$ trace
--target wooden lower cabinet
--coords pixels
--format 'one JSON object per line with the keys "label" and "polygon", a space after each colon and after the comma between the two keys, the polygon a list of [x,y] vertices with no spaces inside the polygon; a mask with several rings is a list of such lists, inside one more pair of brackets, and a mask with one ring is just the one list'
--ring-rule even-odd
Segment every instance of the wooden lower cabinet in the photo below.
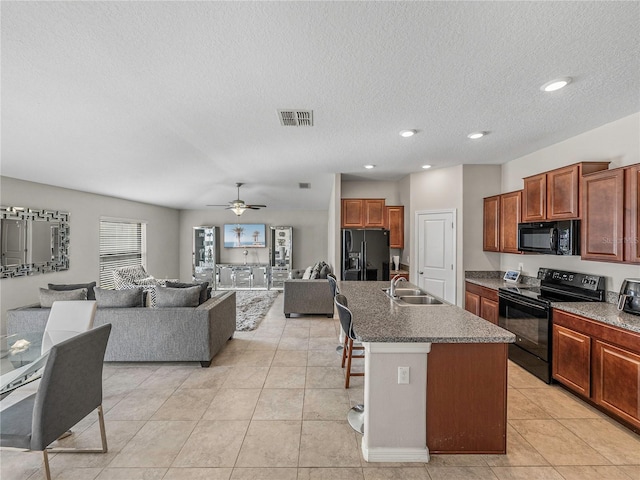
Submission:
{"label": "wooden lower cabinet", "polygon": [[626,330],[553,308],[553,378],[611,416],[621,421],[635,431],[640,434],[640,333]]}
{"label": "wooden lower cabinet", "polygon": [[596,403],[608,411],[630,423],[640,427],[640,355],[596,339],[594,343],[593,399]]}
{"label": "wooden lower cabinet", "polygon": [[470,312],[492,323],[497,324],[499,315],[498,300],[497,291],[492,289],[468,282],[466,282],[465,295],[465,309]]}
{"label": "wooden lower cabinet", "polygon": [[432,454],[467,453],[506,454],[507,344],[476,343],[472,344],[445,344],[433,343],[427,361],[427,446]]}
{"label": "wooden lower cabinet", "polygon": [[554,379],[559,381],[569,388],[586,397],[590,396],[591,376],[591,341],[590,337],[564,327],[557,325],[553,325],[553,350],[552,373]]}

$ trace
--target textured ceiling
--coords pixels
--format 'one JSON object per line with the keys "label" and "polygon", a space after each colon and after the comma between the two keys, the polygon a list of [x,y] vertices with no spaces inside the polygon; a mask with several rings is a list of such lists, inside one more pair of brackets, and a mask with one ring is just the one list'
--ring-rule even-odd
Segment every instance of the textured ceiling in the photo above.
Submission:
{"label": "textured ceiling", "polygon": [[[0,4],[1,24],[2,175],[177,208],[203,208],[205,204],[224,203],[236,197],[235,182],[246,182],[240,196],[250,203],[265,203],[271,208],[326,209],[334,172],[351,177],[396,180],[429,163],[436,167],[466,163],[502,163],[640,110],[640,2],[4,2]],[[277,109],[313,109],[314,127],[282,127],[277,116]],[[569,87],[549,95],[538,88],[550,79],[569,75],[575,79]],[[491,131],[485,139],[473,142],[465,136],[474,130]],[[401,129],[418,129],[417,135],[405,140],[397,134]],[[311,182],[311,190],[297,190],[298,182]],[[378,165],[374,171],[363,171],[366,163]]]}

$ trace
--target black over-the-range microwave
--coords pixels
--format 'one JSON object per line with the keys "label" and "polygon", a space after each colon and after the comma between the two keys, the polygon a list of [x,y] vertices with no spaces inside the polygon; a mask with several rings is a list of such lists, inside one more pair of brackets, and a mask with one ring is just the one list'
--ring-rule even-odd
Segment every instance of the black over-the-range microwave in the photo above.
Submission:
{"label": "black over-the-range microwave", "polygon": [[518,250],[525,252],[560,255],[580,255],[580,220],[567,220],[565,221],[554,221],[544,222],[518,223]]}

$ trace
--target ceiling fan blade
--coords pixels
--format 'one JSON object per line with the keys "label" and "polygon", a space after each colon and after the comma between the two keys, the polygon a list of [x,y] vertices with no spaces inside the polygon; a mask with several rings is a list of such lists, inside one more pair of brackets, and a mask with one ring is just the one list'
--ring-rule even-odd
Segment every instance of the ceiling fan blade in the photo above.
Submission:
{"label": "ceiling fan blade", "polygon": [[214,204],[208,204],[205,206],[212,207],[225,207],[229,208],[229,205],[227,204],[218,205]]}
{"label": "ceiling fan blade", "polygon": [[266,208],[266,205],[263,205],[254,204],[250,205],[244,205],[248,208],[255,209],[263,208]]}

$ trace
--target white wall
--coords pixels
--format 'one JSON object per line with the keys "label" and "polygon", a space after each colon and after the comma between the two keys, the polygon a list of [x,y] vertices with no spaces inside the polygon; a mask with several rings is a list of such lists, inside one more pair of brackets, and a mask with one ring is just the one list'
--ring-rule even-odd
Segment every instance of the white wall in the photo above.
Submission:
{"label": "white wall", "polygon": [[[456,302],[460,306],[464,297],[463,287],[464,283],[463,258],[463,223],[464,219],[462,187],[463,183],[463,169],[462,165],[411,174],[410,185],[410,232],[409,236],[411,240],[415,239],[415,212],[421,210],[433,210],[456,209],[456,219],[457,223],[456,236],[457,247],[456,258],[457,271]],[[411,242],[410,265],[410,279],[412,283],[418,284],[416,276],[418,255],[415,242]]]}
{"label": "white wall", "polygon": [[[582,161],[597,161],[608,160],[612,162],[609,168],[613,168],[640,163],[640,113],[636,113],[509,162],[502,167],[502,192],[495,192],[500,193],[523,189],[522,178],[539,173]],[[574,256],[569,257],[542,255],[525,255],[501,254],[500,269],[517,268],[518,263],[523,263],[523,272],[527,275],[535,276],[539,267],[550,267],[599,275],[607,276],[607,290],[617,292],[624,278],[640,276],[640,266],[590,261],[584,261]]]}
{"label": "white wall", "polygon": [[410,256],[412,240],[410,236],[411,232],[411,225],[413,221],[413,216],[410,209],[411,197],[411,175],[407,175],[398,181],[399,197],[399,205],[404,205],[404,248],[401,255],[401,264],[410,265]]}
{"label": "white wall", "polygon": [[392,181],[343,181],[341,185],[341,198],[384,198],[386,205],[400,205],[400,194],[398,182]]}
{"label": "white wall", "polygon": [[330,264],[335,275],[340,279],[341,275],[340,269],[341,267],[341,240],[340,236],[341,206],[341,174],[335,174],[329,202],[327,227],[328,226],[328,258],[327,263]]}
{"label": "white wall", "polygon": [[[328,262],[328,216],[327,211],[271,210],[267,208],[256,211],[246,211],[240,218],[239,222],[233,212],[223,209],[189,210],[180,210],[179,229],[179,264],[180,280],[185,281],[191,281],[192,275],[192,242],[193,226],[217,226],[221,228],[225,224],[237,223],[263,223],[267,225],[267,229],[271,226],[293,226],[293,240],[292,259],[294,268],[304,268],[321,260]],[[245,261],[241,249],[236,249],[220,247],[219,251],[220,257],[218,263],[234,263],[241,264]],[[269,263],[269,248],[248,248],[247,263]],[[218,241],[222,242],[221,234]]]}
{"label": "white wall", "polygon": [[47,283],[86,283],[99,280],[99,221],[102,216],[136,219],[147,223],[147,271],[158,278],[173,278],[178,276],[179,269],[177,256],[179,241],[178,232],[179,214],[177,210],[50,186],[0,176],[0,203],[5,206],[17,206],[65,211],[70,212],[70,267],[67,271],[33,275],[34,276],[0,279],[2,319],[0,330],[3,334],[6,330],[6,310],[39,302],[38,288],[47,288]]}
{"label": "white wall", "polygon": [[483,198],[500,193],[501,173],[501,165],[463,165],[463,184],[462,188],[464,221],[463,222],[463,270],[485,271],[490,270],[500,270],[500,253],[483,251]]}

